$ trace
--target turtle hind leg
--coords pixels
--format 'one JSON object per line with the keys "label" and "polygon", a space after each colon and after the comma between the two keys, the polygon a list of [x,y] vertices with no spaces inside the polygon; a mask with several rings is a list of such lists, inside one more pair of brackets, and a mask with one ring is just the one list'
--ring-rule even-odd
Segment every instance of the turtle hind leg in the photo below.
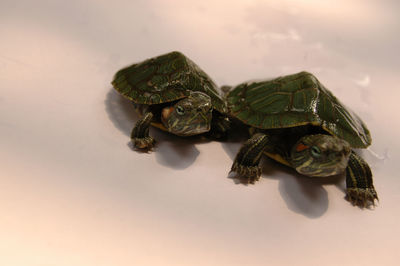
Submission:
{"label": "turtle hind leg", "polygon": [[137,121],[131,133],[131,137],[132,143],[133,143],[135,148],[146,150],[150,150],[154,147],[155,141],[149,134],[149,126],[150,126],[153,115],[151,112],[147,112],[141,119]]}
{"label": "turtle hind leg", "polygon": [[253,183],[259,179],[261,175],[261,168],[259,164],[263,152],[269,141],[268,136],[262,133],[257,133],[247,140],[241,148],[237,155],[231,168],[231,172],[236,172],[240,180],[244,183]]}
{"label": "turtle hind leg", "polygon": [[349,160],[348,165],[346,169],[346,187],[347,185],[346,193],[347,191],[346,199],[350,201],[354,205],[356,205],[363,208],[375,205],[375,200],[379,200],[377,194],[373,185],[372,173],[370,168],[368,164],[358,155],[352,150]]}

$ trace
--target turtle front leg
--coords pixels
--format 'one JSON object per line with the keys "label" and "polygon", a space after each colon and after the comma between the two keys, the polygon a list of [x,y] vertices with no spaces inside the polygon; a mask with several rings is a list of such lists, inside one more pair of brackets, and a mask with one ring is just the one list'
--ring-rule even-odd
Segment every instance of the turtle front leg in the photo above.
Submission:
{"label": "turtle front leg", "polygon": [[211,124],[211,130],[205,135],[211,139],[215,139],[218,140],[226,138],[231,127],[231,122],[228,118],[221,115],[217,115],[219,116],[213,116],[213,118]]}
{"label": "turtle front leg", "polygon": [[372,174],[369,165],[358,155],[352,150],[346,170],[346,184],[347,188],[346,191],[347,193],[346,198],[354,205],[362,207],[367,207],[371,205],[375,205],[375,200],[379,200],[373,184]]}
{"label": "turtle front leg", "polygon": [[155,140],[150,136],[149,135],[149,126],[150,126],[153,115],[151,112],[147,112],[141,119],[137,121],[131,133],[131,139],[133,143],[135,148],[143,149],[147,150],[151,150],[155,144]]}
{"label": "turtle front leg", "polygon": [[259,165],[260,160],[264,150],[267,145],[269,140],[268,136],[262,133],[257,133],[247,140],[241,148],[237,155],[231,168],[231,172],[236,172],[243,183],[250,183],[254,184],[255,181],[259,180],[261,173],[261,168]]}

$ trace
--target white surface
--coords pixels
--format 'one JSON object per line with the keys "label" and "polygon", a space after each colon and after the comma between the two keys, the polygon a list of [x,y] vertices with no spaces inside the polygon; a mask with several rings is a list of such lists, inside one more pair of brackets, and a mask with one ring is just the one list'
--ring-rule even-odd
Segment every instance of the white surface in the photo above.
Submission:
{"label": "white surface", "polygon": [[[0,6],[0,266],[124,265],[399,265],[399,220],[400,180],[398,176],[400,135],[399,114],[399,4],[395,1],[277,1],[160,1],[1,1]],[[255,78],[268,78],[304,70],[312,72],[346,104],[359,114],[370,128],[373,138],[372,152],[363,152],[373,171],[381,202],[375,210],[361,210],[344,201],[344,181],[336,179],[323,181],[299,176],[285,167],[266,161],[262,180],[253,186],[238,185],[226,176],[240,144],[186,140],[153,130],[159,142],[156,152],[148,154],[133,152],[128,145],[130,131],[136,119],[130,104],[111,89],[110,82],[118,68],[173,50],[182,51],[204,69],[219,85],[232,84]]]}

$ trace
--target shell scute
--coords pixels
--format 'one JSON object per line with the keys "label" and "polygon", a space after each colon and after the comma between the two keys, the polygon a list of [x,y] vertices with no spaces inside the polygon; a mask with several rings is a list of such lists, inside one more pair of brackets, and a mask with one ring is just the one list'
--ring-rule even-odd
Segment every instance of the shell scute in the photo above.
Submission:
{"label": "shell scute", "polygon": [[179,52],[171,52],[127,67],[120,70],[116,73],[112,83],[115,89],[125,97],[139,104],[156,104],[178,100],[189,95],[191,91],[200,91],[208,94],[211,98],[214,108],[224,114],[227,110],[226,105],[219,94],[218,88],[208,75],[186,56]]}
{"label": "shell scute", "polygon": [[371,144],[371,137],[369,131],[366,126],[358,116],[349,109],[344,106],[334,95],[321,84],[315,76],[307,72],[301,72],[296,74],[277,78],[273,80],[243,83],[235,87],[228,93],[227,98],[229,113],[243,122],[254,127],[264,129],[285,128],[306,125],[310,125],[319,126],[331,134],[346,140],[355,148],[365,148]]}

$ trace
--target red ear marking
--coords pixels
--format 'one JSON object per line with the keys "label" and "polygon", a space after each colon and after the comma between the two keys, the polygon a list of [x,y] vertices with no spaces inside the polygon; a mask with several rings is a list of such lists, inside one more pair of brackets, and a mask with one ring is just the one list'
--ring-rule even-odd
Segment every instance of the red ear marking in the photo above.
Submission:
{"label": "red ear marking", "polygon": [[296,150],[298,152],[300,152],[304,150],[309,148],[309,146],[307,146],[302,143],[301,143],[297,145]]}
{"label": "red ear marking", "polygon": [[167,107],[162,110],[162,117],[163,119],[167,119],[172,112],[174,111],[174,107],[170,106],[172,107]]}

